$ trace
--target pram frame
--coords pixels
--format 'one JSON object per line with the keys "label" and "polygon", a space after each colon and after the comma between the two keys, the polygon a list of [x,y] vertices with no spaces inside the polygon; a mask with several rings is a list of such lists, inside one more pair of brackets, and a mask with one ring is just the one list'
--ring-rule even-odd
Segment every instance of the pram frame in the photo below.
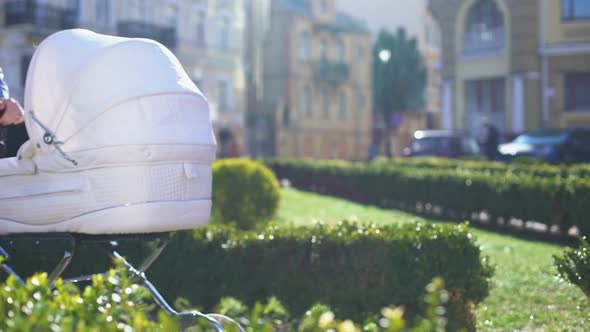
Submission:
{"label": "pram frame", "polygon": [[[223,325],[216,319],[212,317],[227,318],[220,315],[204,314],[198,311],[178,312],[170,305],[146,276],[145,272],[159,256],[168,244],[170,237],[169,233],[99,235],[91,235],[75,233],[25,233],[21,234],[0,235],[0,256],[5,259],[0,266],[6,273],[15,277],[21,284],[25,284],[24,280],[9,264],[11,256],[4,247],[14,246],[19,240],[33,240],[37,246],[47,241],[64,241],[66,247],[59,262],[48,276],[48,281],[52,287],[67,268],[75,254],[77,245],[92,243],[98,243],[110,258],[121,260],[128,271],[132,279],[148,289],[154,300],[160,307],[170,314],[179,318],[183,330],[194,325],[195,321],[200,318],[207,320],[219,332],[225,331]],[[153,251],[145,258],[137,268],[121,255],[117,249],[120,241],[125,239],[148,240],[156,240],[156,245]],[[91,280],[94,276],[106,272],[85,275],[64,279],[64,282],[77,283]]]}

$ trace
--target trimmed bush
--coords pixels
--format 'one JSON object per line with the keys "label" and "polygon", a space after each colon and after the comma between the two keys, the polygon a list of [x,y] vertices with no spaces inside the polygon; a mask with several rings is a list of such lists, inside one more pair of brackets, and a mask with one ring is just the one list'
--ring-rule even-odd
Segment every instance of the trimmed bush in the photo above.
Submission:
{"label": "trimmed bush", "polygon": [[566,249],[562,256],[554,256],[555,264],[561,277],[580,288],[590,300],[590,244],[583,237],[580,247],[576,249]]}
{"label": "trimmed bush", "polygon": [[586,165],[566,170],[568,176],[541,176],[531,175],[524,172],[499,172],[490,169],[496,167],[504,167],[493,163],[489,164],[490,170],[476,171],[447,165],[440,168],[421,166],[409,167],[386,163],[358,164],[336,161],[312,161],[268,160],[266,162],[280,178],[287,178],[295,187],[386,207],[414,207],[418,204],[435,206],[443,208],[448,218],[466,218],[473,213],[488,212],[494,219],[498,217],[538,221],[550,226],[557,225],[564,230],[576,224],[583,234],[590,234],[590,213],[586,205],[590,198],[590,178],[574,175],[584,171]]}
{"label": "trimmed bush", "polygon": [[257,223],[268,221],[274,214],[278,206],[280,195],[280,188],[277,180],[272,171],[260,162],[246,159],[226,159],[215,162],[213,166],[213,220],[225,223],[235,222],[237,226],[243,229],[253,229]]}
{"label": "trimmed bush", "polygon": [[386,305],[404,305],[410,318],[424,311],[425,304],[421,295],[425,286],[437,275],[445,280],[450,297],[448,305],[449,329],[454,331],[461,327],[474,328],[473,307],[487,296],[492,269],[482,256],[473,236],[465,225],[441,226],[425,223],[386,226],[358,225],[344,222],[334,226],[320,224],[307,228],[270,226],[262,232],[238,231],[230,227],[210,226],[192,232],[177,232],[172,242],[150,271],[150,275],[168,297],[172,298],[181,296],[210,309],[221,296],[233,296],[249,304],[270,296],[277,296],[296,315],[302,315],[312,303],[319,302],[333,307],[337,315],[362,320]]}

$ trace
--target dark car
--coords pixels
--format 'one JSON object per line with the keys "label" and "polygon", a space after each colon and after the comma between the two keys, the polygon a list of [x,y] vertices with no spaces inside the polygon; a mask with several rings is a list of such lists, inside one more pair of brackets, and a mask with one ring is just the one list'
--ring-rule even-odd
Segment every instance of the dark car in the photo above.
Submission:
{"label": "dark car", "polygon": [[513,142],[500,145],[499,150],[503,160],[510,161],[519,157],[531,157],[540,158],[551,163],[567,163],[590,162],[590,128],[565,128],[563,129],[539,129],[518,136]]}
{"label": "dark car", "polygon": [[441,130],[422,130],[414,132],[414,137],[410,145],[404,149],[404,156],[410,157],[419,156],[430,156],[452,158],[471,156],[475,156],[480,154],[480,150],[476,140],[457,132]]}

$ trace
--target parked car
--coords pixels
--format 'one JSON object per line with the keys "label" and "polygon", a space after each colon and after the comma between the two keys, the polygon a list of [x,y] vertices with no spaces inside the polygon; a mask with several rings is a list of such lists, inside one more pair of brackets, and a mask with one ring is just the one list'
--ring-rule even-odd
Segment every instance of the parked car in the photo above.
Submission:
{"label": "parked car", "polygon": [[480,149],[476,140],[457,132],[444,130],[419,130],[414,133],[413,139],[409,146],[404,149],[404,156],[408,157],[421,156],[430,156],[452,158],[471,156],[476,156],[480,154]]}
{"label": "parked car", "polygon": [[500,145],[499,152],[503,160],[510,161],[520,157],[531,157],[540,158],[551,163],[565,163],[590,162],[590,128],[565,128],[563,129],[538,129],[518,136],[513,142]]}

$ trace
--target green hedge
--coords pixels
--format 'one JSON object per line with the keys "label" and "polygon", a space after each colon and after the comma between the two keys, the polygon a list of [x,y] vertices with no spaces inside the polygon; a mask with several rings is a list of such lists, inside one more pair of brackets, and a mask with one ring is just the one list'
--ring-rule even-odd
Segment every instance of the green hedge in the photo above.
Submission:
{"label": "green hedge", "polygon": [[566,249],[562,256],[554,256],[555,264],[561,277],[580,288],[590,300],[590,244],[583,237],[580,247],[576,249]]}
{"label": "green hedge", "polygon": [[[590,211],[586,206],[590,199],[590,178],[569,175],[565,177],[557,176],[534,176],[529,174],[512,172],[499,173],[490,171],[473,171],[466,168],[440,167],[406,167],[388,163],[356,164],[339,161],[313,161],[267,160],[266,164],[273,169],[279,178],[288,178],[294,186],[299,188],[337,196],[386,207],[414,207],[418,204],[435,206],[443,208],[447,215],[454,218],[468,217],[473,213],[488,212],[494,220],[498,217],[537,221],[550,225],[557,225],[564,230],[576,224],[584,234],[590,233]],[[503,167],[491,163],[491,167]]]}
{"label": "green hedge", "polygon": [[234,223],[242,229],[252,229],[259,223],[268,221],[274,214],[278,206],[280,195],[280,188],[277,180],[273,172],[260,162],[247,159],[224,159],[213,163],[213,221],[225,223]]}
{"label": "green hedge", "polygon": [[431,279],[438,276],[446,280],[450,298],[448,309],[450,330],[456,330],[459,326],[473,329],[475,320],[470,309],[487,296],[492,269],[482,256],[480,250],[466,225],[440,226],[424,223],[378,227],[374,225],[357,225],[344,222],[336,226],[318,224],[309,228],[296,228],[272,226],[260,233],[239,231],[232,228],[211,226],[197,230],[193,233],[183,232],[176,233],[171,244],[150,270],[149,275],[169,298],[184,297],[209,309],[221,296],[233,296],[249,304],[270,296],[278,296],[295,315],[302,315],[311,304],[319,302],[332,306],[339,316],[361,320],[389,304],[403,305],[411,316],[424,310],[421,292]]}
{"label": "green hedge", "polygon": [[[131,282],[120,263],[117,270],[112,270],[105,276],[96,276],[91,285],[81,290],[70,284],[65,284],[59,280],[55,288],[49,287],[46,274],[38,274],[28,279],[26,285],[20,285],[13,276],[0,285],[0,331],[93,331],[178,331],[181,327],[179,320],[163,312],[154,315],[155,304],[148,294],[146,289]],[[256,303],[251,309],[233,298],[223,298],[216,307],[217,311],[235,319],[249,332],[272,331],[289,331],[312,332],[342,331],[391,332],[411,331],[420,332],[444,330],[446,322],[443,304],[449,299],[442,280],[436,278],[427,286],[425,299],[427,304],[427,309],[413,326],[404,321],[402,309],[393,307],[383,309],[381,318],[375,314],[375,319],[360,325],[348,320],[338,320],[328,306],[316,305],[308,310],[302,319],[293,318],[281,303],[273,297],[265,303]],[[196,332],[213,331],[207,323],[200,319],[190,330]],[[227,332],[238,332],[234,325],[226,325]]]}
{"label": "green hedge", "polygon": [[573,176],[580,177],[590,175],[590,164],[577,164],[572,166],[543,164],[528,164],[523,162],[510,164],[498,162],[465,160],[428,157],[418,157],[416,158],[399,158],[393,159],[379,158],[372,162],[375,165],[395,167],[407,169],[412,168],[442,169],[464,171],[468,171],[500,174],[507,173],[536,176],[551,177],[566,177]]}

